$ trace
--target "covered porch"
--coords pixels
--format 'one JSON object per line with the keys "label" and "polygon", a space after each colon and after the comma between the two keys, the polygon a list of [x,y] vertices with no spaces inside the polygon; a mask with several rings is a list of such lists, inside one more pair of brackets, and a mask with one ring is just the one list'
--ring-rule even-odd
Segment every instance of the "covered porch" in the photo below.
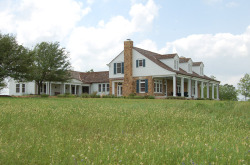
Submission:
{"label": "covered porch", "polygon": [[[55,96],[61,94],[71,94],[80,96],[82,93],[86,93],[90,94],[90,85],[86,84],[80,84],[68,83],[47,82],[43,83],[41,88],[40,91],[41,94],[46,94],[51,96]],[[37,89],[36,93],[38,94],[38,86]]]}

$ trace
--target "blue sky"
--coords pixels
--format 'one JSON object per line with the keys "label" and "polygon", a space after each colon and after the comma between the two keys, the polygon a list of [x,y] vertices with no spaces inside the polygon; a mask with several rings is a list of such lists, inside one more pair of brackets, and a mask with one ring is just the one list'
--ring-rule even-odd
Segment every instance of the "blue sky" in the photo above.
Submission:
{"label": "blue sky", "polygon": [[134,45],[142,48],[160,53],[171,53],[176,51],[181,56],[190,57],[195,61],[203,61],[205,65],[205,72],[208,76],[213,75],[223,84],[228,83],[236,86],[238,81],[246,73],[250,73],[250,0],[244,0],[149,0],[7,0],[0,0],[0,31],[3,33],[12,33],[16,35],[19,43],[30,48],[41,41],[59,41],[70,53],[71,62],[74,69],[80,71],[86,71],[93,68],[95,71],[108,70],[106,64],[122,51],[123,47],[123,41],[129,38],[134,41]]}

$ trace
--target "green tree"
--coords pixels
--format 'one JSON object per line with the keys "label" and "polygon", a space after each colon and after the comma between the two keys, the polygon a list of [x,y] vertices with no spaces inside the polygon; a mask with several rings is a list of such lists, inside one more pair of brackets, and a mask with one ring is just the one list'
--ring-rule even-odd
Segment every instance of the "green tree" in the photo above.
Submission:
{"label": "green tree", "polygon": [[223,100],[231,100],[236,101],[238,100],[237,95],[238,95],[237,91],[233,85],[226,84],[224,85],[220,85],[219,89],[220,99]]}
{"label": "green tree", "polygon": [[94,70],[92,69],[88,70],[90,71],[86,71],[87,73],[94,72]]}
{"label": "green tree", "polygon": [[239,84],[238,82],[238,87],[239,93],[241,93],[244,97],[245,95],[245,102],[247,99],[247,97],[250,97],[250,76],[249,74],[245,74],[243,78],[241,78]]}
{"label": "green tree", "polygon": [[29,50],[22,46],[17,43],[15,36],[8,34],[1,34],[0,32],[0,89],[4,87],[7,83],[4,83],[5,78],[10,77],[14,78],[15,80],[22,81],[30,80],[29,74],[30,68],[33,62],[33,60],[29,54]]}
{"label": "green tree", "polygon": [[32,56],[34,57],[34,63],[31,76],[38,86],[38,95],[40,95],[40,90],[42,86],[42,83],[45,81],[52,82],[50,81],[59,82],[64,82],[70,79],[70,74],[69,70],[71,69],[71,65],[69,61],[69,56],[68,58],[69,53],[63,48],[60,47],[59,42],[52,43],[44,42],[43,42],[36,45],[32,52]]}

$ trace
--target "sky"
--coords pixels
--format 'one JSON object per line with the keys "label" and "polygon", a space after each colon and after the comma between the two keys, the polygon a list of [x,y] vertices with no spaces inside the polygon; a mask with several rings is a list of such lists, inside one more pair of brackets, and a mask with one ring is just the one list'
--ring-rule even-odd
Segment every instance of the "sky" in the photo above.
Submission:
{"label": "sky", "polygon": [[130,39],[134,41],[134,46],[162,54],[177,52],[179,56],[189,57],[194,61],[201,61],[205,64],[204,73],[209,76],[212,75],[223,84],[227,83],[236,86],[245,73],[250,73],[250,0],[157,0],[0,0],[0,32],[4,34],[10,33],[15,35],[19,43],[31,49],[37,44],[44,41],[53,42],[57,41],[70,52],[70,59],[73,69],[77,71],[87,71],[91,69],[95,71],[104,71],[108,70],[107,64],[123,50],[123,43],[126,39]]}

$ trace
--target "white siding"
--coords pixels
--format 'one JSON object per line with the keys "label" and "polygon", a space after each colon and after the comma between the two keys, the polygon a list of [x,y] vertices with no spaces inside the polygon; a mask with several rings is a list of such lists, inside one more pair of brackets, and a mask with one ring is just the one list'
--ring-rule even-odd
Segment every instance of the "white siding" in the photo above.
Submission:
{"label": "white siding", "polygon": [[[132,63],[133,71],[133,75],[134,77],[145,76],[162,76],[170,74],[176,74],[163,68],[159,66],[153,62],[149,59],[142,55],[138,52],[134,50],[133,51],[133,65]],[[136,60],[138,59],[145,59],[145,67],[140,67],[136,68]]]}
{"label": "white siding", "polygon": [[[192,60],[190,60],[186,63],[180,63],[180,68],[184,70],[189,73],[193,73],[191,72],[189,72],[188,69],[188,65],[190,65],[192,69],[193,62],[192,64]],[[191,69],[191,71],[192,71],[192,70]]]}
{"label": "white siding", "polygon": [[[106,90],[107,89],[107,85],[108,83],[93,83],[91,86],[91,94],[95,92],[97,92],[98,95],[108,95],[109,93],[110,92]],[[105,89],[105,91],[101,91],[101,92],[98,91],[99,87],[98,89],[99,84],[101,84],[102,88],[102,90],[103,90],[103,84],[105,84]]]}
{"label": "white siding", "polygon": [[[160,61],[167,65],[173,69],[175,69],[174,66],[174,61],[177,60],[179,61],[179,58],[177,54],[174,58],[168,59],[161,59]],[[178,65],[180,66],[179,63]]]}
{"label": "white siding", "polygon": [[[35,82],[18,82],[12,79],[9,82],[9,95],[14,95],[19,96],[29,94],[35,94]],[[20,84],[20,92],[18,93],[16,93],[16,84]],[[25,91],[23,94],[22,91],[22,84],[25,84]]]}
{"label": "white siding", "polygon": [[109,78],[119,78],[124,77],[124,74],[119,73],[115,74],[114,73],[114,63],[124,62],[124,51],[122,51],[109,65]]}
{"label": "white siding", "polygon": [[[193,71],[202,76],[204,75],[204,64],[203,63],[199,66],[194,66],[192,67]],[[201,67],[203,67],[203,74],[201,74]]]}

